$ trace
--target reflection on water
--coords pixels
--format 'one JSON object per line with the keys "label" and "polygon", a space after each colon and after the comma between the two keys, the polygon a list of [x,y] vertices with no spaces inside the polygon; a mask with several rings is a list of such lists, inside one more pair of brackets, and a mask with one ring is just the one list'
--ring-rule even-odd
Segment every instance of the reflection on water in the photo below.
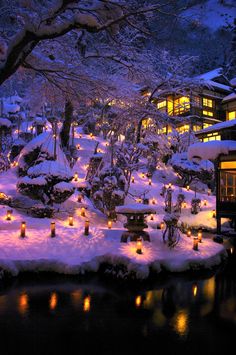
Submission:
{"label": "reflection on water", "polygon": [[[0,334],[6,334],[2,339],[1,355],[13,354],[20,344],[27,350],[33,349],[32,355],[45,353],[45,344],[47,344],[47,353],[70,353],[68,349],[77,346],[79,354],[90,354],[95,343],[100,354],[142,354],[165,346],[167,355],[181,350],[181,354],[216,354],[223,350],[233,339],[236,329],[236,255],[229,250],[230,258],[229,263],[216,273],[202,278],[182,276],[168,277],[164,280],[133,284],[110,282],[112,281],[95,279],[80,282],[75,279],[62,278],[58,280],[43,278],[33,281],[35,277],[13,281],[7,286],[0,286]],[[68,344],[67,340],[68,335],[71,340]]]}
{"label": "reflection on water", "polygon": [[18,300],[18,310],[20,314],[24,316],[27,313],[29,305],[28,306],[29,299],[27,293],[23,293],[19,295]]}

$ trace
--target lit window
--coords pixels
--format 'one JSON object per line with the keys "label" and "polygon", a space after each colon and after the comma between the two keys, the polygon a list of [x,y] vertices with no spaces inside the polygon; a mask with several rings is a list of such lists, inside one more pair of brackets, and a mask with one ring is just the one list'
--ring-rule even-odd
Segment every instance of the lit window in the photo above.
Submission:
{"label": "lit window", "polygon": [[168,114],[169,116],[173,116],[173,101],[169,100],[167,102],[167,108]]}
{"label": "lit window", "polygon": [[160,109],[166,107],[166,100],[162,101],[158,103],[157,104],[157,108]]}
{"label": "lit window", "polygon": [[187,125],[180,126],[182,127],[177,127],[176,130],[181,134],[185,132],[188,132],[190,128],[190,126],[186,124]]}
{"label": "lit window", "polygon": [[207,137],[203,138],[203,142],[213,141],[217,140],[221,140],[221,135],[217,134],[218,135],[214,135],[208,134]]}
{"label": "lit window", "polygon": [[236,119],[236,111],[232,111],[228,113],[228,119],[231,120]]}
{"label": "lit window", "polygon": [[203,114],[204,116],[208,116],[213,117],[213,112],[209,111],[203,110]]}
{"label": "lit window", "polygon": [[211,107],[212,109],[213,105],[213,101],[212,100],[207,98],[203,98],[203,106]]}
{"label": "lit window", "polygon": [[226,162],[221,162],[220,164],[220,168],[223,169],[236,169],[236,161],[224,161]]}
{"label": "lit window", "polygon": [[203,123],[203,127],[204,129],[209,127],[213,125],[208,123]]}
{"label": "lit window", "polygon": [[187,111],[189,111],[190,107],[190,98],[188,97],[184,97],[184,96],[179,98],[175,100],[174,101],[174,111],[175,115],[178,115],[183,113]]}
{"label": "lit window", "polygon": [[197,125],[193,125],[193,131],[196,131],[194,132],[201,130],[202,128],[202,127]]}

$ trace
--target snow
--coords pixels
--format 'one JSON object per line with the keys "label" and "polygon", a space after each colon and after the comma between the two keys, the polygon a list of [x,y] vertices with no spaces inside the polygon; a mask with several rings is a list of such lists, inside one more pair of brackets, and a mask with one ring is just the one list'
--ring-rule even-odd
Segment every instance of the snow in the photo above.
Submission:
{"label": "snow", "polygon": [[62,181],[63,182],[57,183],[59,184],[54,185],[54,190],[63,191],[70,191],[74,189],[74,188],[73,184]]}
{"label": "snow", "polygon": [[120,206],[116,207],[116,212],[119,213],[123,214],[128,213],[136,214],[139,213],[156,213],[155,209],[147,205],[143,204],[127,204],[129,205]]}
{"label": "snow", "polygon": [[196,143],[190,146],[188,150],[188,157],[191,161],[194,157],[198,157],[202,159],[214,160],[215,159],[221,154],[225,154],[225,155],[229,154],[230,151],[236,151],[236,141],[227,140],[223,141],[212,141],[201,143]]}
{"label": "snow", "polygon": [[236,93],[232,93],[230,94],[225,97],[224,96],[223,102],[228,102],[229,101],[236,100]]}
{"label": "snow", "polygon": [[50,219],[44,219],[39,221],[27,216],[23,216],[26,223],[26,238],[19,238],[19,226],[23,218],[13,211],[13,220],[7,222],[5,218],[7,207],[1,207],[0,212],[2,223],[0,234],[0,268],[13,275],[26,271],[52,271],[65,274],[82,274],[87,271],[97,272],[101,264],[107,263],[115,267],[123,265],[126,267],[126,272],[117,276],[126,277],[135,274],[136,278],[143,279],[148,277],[151,271],[159,272],[163,269],[174,272],[179,272],[203,267],[210,268],[221,263],[226,256],[226,252],[223,246],[203,237],[203,242],[199,246],[199,251],[193,251],[193,239],[182,235],[179,243],[174,250],[170,250],[162,241],[162,234],[161,230],[150,231],[151,242],[143,242],[142,250],[143,254],[136,254],[136,242],[120,243],[120,239],[123,229],[101,229],[91,226],[89,236],[84,236],[84,218],[78,216],[72,228],[60,221],[56,221],[56,238],[50,238]]}
{"label": "snow", "polygon": [[231,92],[232,90],[232,88],[230,86],[216,82],[214,79],[220,76],[222,76],[223,69],[221,68],[217,68],[213,70],[202,74],[195,78],[203,82],[209,86],[210,87],[214,87],[227,91]]}
{"label": "snow", "polygon": [[233,21],[235,16],[235,0],[228,0],[220,2],[219,0],[208,0],[203,3],[197,4],[191,7],[182,13],[188,18],[190,18],[207,27],[212,31],[216,31],[221,28],[227,25],[227,23],[233,25]]}
{"label": "snow", "polygon": [[23,184],[40,185],[46,185],[47,183],[46,179],[43,177],[30,178],[27,176],[24,177],[20,179],[19,180],[19,184]]}
{"label": "snow", "polygon": [[5,118],[1,118],[0,116],[0,126],[4,126],[9,128],[12,124],[11,121]]}
{"label": "snow", "polygon": [[[180,241],[174,250],[170,250],[162,241],[162,231],[156,227],[164,220],[165,198],[159,195],[164,182],[167,183],[172,182],[173,202],[175,202],[179,193],[183,193],[187,204],[186,208],[182,209],[179,222],[191,227],[215,230],[216,226],[216,219],[212,217],[212,211],[215,207],[215,196],[207,196],[205,191],[197,192],[197,198],[207,199],[207,206],[202,206],[200,213],[196,215],[191,215],[191,201],[195,194],[193,190],[188,191],[175,185],[176,176],[171,166],[165,166],[162,162],[152,178],[152,185],[149,186],[148,178],[143,178],[140,171],[134,172],[135,183],[131,183],[130,192],[125,202],[125,206],[117,207],[127,211],[145,211],[153,214],[153,221],[149,217],[145,218],[149,228],[145,230],[150,234],[151,242],[143,242],[143,255],[136,254],[136,242],[120,243],[121,236],[125,229],[123,225],[127,218],[119,214],[116,222],[112,222],[112,229],[107,229],[107,217],[95,208],[92,203],[87,197],[83,196],[82,204],[77,202],[78,194],[77,188],[87,185],[85,179],[89,159],[93,154],[97,141],[102,145],[105,155],[107,150],[106,143],[101,137],[97,137],[93,140],[87,135],[83,134],[83,138],[79,138],[80,126],[75,131],[75,145],[80,144],[81,148],[78,152],[78,159],[73,169],[73,173],[78,172],[78,182],[68,183],[76,188],[74,193],[67,201],[60,205],[55,204],[56,213],[53,220],[56,224],[56,238],[50,238],[50,224],[52,219],[44,218],[40,219],[31,217],[25,211],[13,209],[13,216],[12,221],[6,221],[6,212],[9,206],[0,206],[0,268],[13,275],[26,271],[52,271],[65,274],[82,274],[87,271],[97,272],[102,264],[109,264],[109,269],[118,277],[134,277],[142,279],[148,277],[153,270],[157,273],[164,269],[173,272],[190,270],[203,267],[210,268],[220,264],[225,255],[224,247],[203,236],[203,243],[199,245],[199,251],[192,251],[193,240],[182,234]],[[16,189],[17,179],[17,168],[12,168],[0,175],[0,190],[13,199],[20,202],[24,207],[33,205],[37,202],[19,194]],[[46,133],[39,136],[29,143],[35,146],[42,145],[51,152],[46,143],[50,134]],[[135,198],[145,193],[145,197],[150,200],[149,205],[134,204]],[[19,230],[21,221],[26,221],[26,239],[19,238]],[[84,236],[84,225],[87,218],[90,222],[90,233],[88,237]],[[68,224],[68,214],[74,214],[74,225],[69,228]],[[39,183],[46,177],[38,167],[41,176],[31,179]],[[81,217],[81,206],[86,208],[86,217]],[[60,162],[58,162],[57,168],[61,174]],[[65,188],[65,184],[59,183],[59,187]],[[157,203],[152,204],[153,197]],[[48,160],[46,164],[54,163]]]}
{"label": "snow", "polygon": [[232,119],[234,120],[230,120],[218,123],[208,127],[202,130],[200,130],[196,132],[197,135],[201,133],[205,133],[219,130],[226,128],[228,128],[236,125],[236,119]]}
{"label": "snow", "polygon": [[73,177],[72,174],[71,169],[69,168],[65,165],[63,165],[56,161],[48,160],[46,160],[28,169],[28,175],[35,177],[43,175],[46,176],[50,176],[59,177],[63,179],[70,179]]}
{"label": "snow", "polygon": [[169,162],[172,166],[176,166],[181,168],[194,171],[199,172],[203,170],[212,171],[214,170],[214,166],[213,163],[208,160],[202,160],[199,162],[194,162],[190,160],[188,160],[187,153],[175,153],[177,154],[173,154],[173,155]]}

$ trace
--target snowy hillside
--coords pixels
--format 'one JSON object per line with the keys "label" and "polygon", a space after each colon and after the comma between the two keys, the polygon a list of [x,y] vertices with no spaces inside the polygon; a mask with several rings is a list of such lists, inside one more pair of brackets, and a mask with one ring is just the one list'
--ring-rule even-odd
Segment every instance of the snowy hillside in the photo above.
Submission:
{"label": "snowy hillside", "polygon": [[233,0],[209,0],[204,3],[198,4],[183,12],[184,16],[185,16],[195,22],[200,26],[205,26],[214,31],[215,31],[223,27],[226,27],[233,24],[233,21],[236,16],[236,2]]}

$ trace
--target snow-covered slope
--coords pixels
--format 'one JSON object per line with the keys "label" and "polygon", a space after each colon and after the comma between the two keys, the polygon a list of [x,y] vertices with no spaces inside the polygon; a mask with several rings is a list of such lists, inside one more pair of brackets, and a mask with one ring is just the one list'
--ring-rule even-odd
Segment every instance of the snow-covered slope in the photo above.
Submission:
{"label": "snow-covered slope", "polygon": [[229,24],[233,24],[233,21],[236,15],[236,0],[226,0],[222,1],[218,0],[207,0],[205,3],[197,4],[194,6],[183,12],[183,15],[192,20],[197,22],[200,25],[205,26],[214,31],[218,30],[218,29],[228,25]]}

